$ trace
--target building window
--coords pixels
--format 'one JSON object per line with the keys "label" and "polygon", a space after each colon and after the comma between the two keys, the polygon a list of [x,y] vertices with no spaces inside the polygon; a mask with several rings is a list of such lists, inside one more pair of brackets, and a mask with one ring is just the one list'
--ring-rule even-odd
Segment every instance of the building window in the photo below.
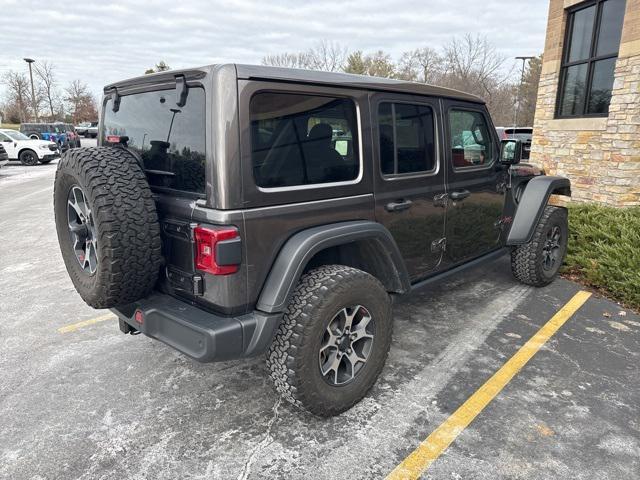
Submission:
{"label": "building window", "polygon": [[583,3],[569,10],[567,28],[560,77],[557,117],[607,116],[614,78],[614,70],[619,48],[625,8],[625,0],[597,0]]}

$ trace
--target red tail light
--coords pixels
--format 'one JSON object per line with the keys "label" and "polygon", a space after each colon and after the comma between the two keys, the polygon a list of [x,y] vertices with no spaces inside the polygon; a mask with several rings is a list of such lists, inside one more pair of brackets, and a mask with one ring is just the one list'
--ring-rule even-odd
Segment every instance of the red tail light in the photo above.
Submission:
{"label": "red tail light", "polygon": [[230,265],[228,264],[220,265],[217,261],[218,248],[223,245],[219,245],[220,242],[229,243],[225,241],[239,238],[238,231],[233,228],[211,229],[199,226],[194,229],[196,251],[195,256],[196,269],[215,275],[225,275],[237,272],[239,268],[239,263]]}

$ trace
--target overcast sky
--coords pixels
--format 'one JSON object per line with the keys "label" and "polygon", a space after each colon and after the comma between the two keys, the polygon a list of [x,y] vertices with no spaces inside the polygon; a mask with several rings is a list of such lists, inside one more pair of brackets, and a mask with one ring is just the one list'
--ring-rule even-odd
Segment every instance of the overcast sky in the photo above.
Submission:
{"label": "overcast sky", "polygon": [[143,74],[145,69],[164,59],[172,68],[190,67],[223,62],[258,63],[265,54],[304,50],[324,39],[336,41],[354,50],[372,51],[383,49],[397,58],[401,52],[424,46],[439,48],[453,36],[468,33],[486,35],[506,57],[542,53],[549,0],[400,0],[385,2],[378,1],[252,0],[132,0],[117,2],[85,0],[62,2],[27,0],[1,0],[0,27],[0,73],[10,69],[27,69],[22,57],[30,57],[40,61],[48,60],[56,65],[59,83],[63,86],[77,77],[87,83],[95,94],[100,94],[102,86],[113,81]]}

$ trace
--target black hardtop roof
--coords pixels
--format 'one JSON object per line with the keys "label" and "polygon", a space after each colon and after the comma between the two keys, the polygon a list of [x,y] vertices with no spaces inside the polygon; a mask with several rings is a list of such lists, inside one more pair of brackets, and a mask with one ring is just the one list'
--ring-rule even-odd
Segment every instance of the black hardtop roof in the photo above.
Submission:
{"label": "black hardtop roof", "polygon": [[277,67],[239,64],[224,64],[177,70],[173,70],[140,76],[110,84],[104,87],[105,94],[115,87],[120,88],[149,85],[170,81],[177,75],[183,75],[188,79],[200,78],[218,68],[235,68],[237,79],[275,80],[296,83],[315,84],[382,91],[450,98],[484,104],[484,100],[480,97],[453,89],[414,82],[393,79],[341,73]]}

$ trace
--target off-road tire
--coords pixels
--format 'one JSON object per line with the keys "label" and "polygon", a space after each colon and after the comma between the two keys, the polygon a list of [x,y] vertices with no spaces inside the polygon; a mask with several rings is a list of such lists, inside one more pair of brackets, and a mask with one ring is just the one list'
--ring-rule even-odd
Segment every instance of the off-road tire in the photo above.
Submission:
{"label": "off-road tire", "polygon": [[[93,147],[67,151],[62,157],[57,167],[54,189],[54,205],[57,234],[66,268],[76,289],[85,302],[95,308],[108,308],[133,302],[149,294],[156,282],[162,262],[160,232],[155,203],[145,175],[134,156],[124,149],[113,147]],[[73,186],[80,186],[91,206],[97,241],[97,270],[91,275],[83,270],[74,252],[68,226],[67,202],[69,192]]]}
{"label": "off-road tire", "polygon": [[[340,265],[327,265],[310,271],[302,277],[289,304],[267,354],[267,363],[277,391],[289,402],[316,415],[328,417],[344,412],[363,398],[374,384],[382,369],[387,357],[392,337],[392,315],[390,298],[382,284],[374,277],[363,271]],[[352,381],[344,386],[332,386],[322,378],[318,361],[320,342],[327,325],[339,310],[351,304],[363,305],[370,313],[375,323],[375,334],[368,360]]]}
{"label": "off-road tire", "polygon": [[[533,236],[530,242],[514,248],[511,253],[511,266],[513,275],[522,283],[533,286],[540,287],[550,284],[556,277],[566,254],[568,235],[568,222],[567,209],[553,206],[546,206],[544,212],[535,228]],[[561,245],[558,259],[552,270],[544,270],[543,265],[543,251],[547,234],[555,226],[559,226],[561,233]]]}
{"label": "off-road tire", "polygon": [[33,166],[37,165],[38,161],[38,157],[35,151],[28,149],[26,149],[21,151],[19,155],[19,159],[22,164],[26,166]]}

